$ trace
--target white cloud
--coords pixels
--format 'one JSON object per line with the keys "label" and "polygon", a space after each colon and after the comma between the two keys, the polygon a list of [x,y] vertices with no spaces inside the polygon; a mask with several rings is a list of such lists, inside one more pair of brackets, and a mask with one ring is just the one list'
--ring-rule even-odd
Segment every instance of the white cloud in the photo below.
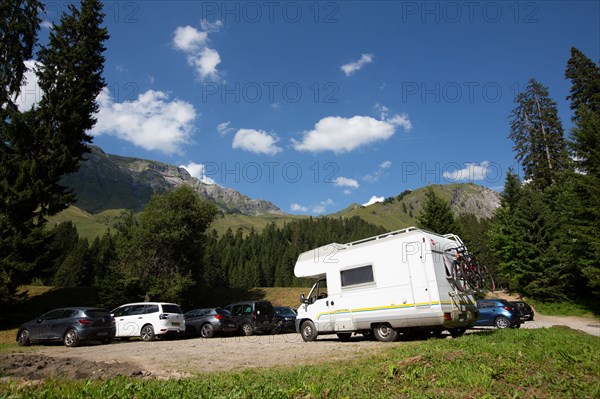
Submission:
{"label": "white cloud", "polygon": [[255,153],[260,154],[275,155],[283,150],[275,144],[280,140],[278,138],[261,130],[247,129],[239,129],[235,135],[233,140],[232,147],[235,149],[243,149]]}
{"label": "white cloud", "polygon": [[41,21],[40,25],[42,28],[50,30],[53,26],[52,22],[51,22],[47,20],[42,20],[42,23]]}
{"label": "white cloud", "polygon": [[408,133],[412,128],[412,124],[407,114],[405,113],[389,116],[390,110],[387,106],[376,103],[374,107],[375,110],[379,112],[380,116],[380,120],[387,122],[395,126],[400,126],[404,128]]}
{"label": "white cloud", "polygon": [[197,71],[202,79],[209,77],[216,79],[218,78],[218,73],[217,66],[222,61],[219,54],[215,49],[205,48],[199,52],[199,54],[192,56],[188,56],[188,63],[192,66],[196,67]]}
{"label": "white cloud", "polygon": [[363,179],[366,181],[371,183],[376,182],[385,174],[385,171],[391,167],[392,163],[391,161],[384,161],[379,165],[378,170],[371,174],[366,175]]}
{"label": "white cloud", "polygon": [[354,179],[349,178],[345,177],[338,177],[335,181],[335,186],[338,187],[342,187],[357,188],[359,187],[359,183]]}
{"label": "white cloud", "polygon": [[379,120],[366,116],[356,116],[349,118],[336,116],[334,117],[325,117],[315,124],[314,129],[303,133],[304,136],[302,141],[292,140],[292,145],[296,150],[312,152],[331,151],[338,153],[350,152],[361,146],[388,139],[394,134],[396,126],[394,124]]}
{"label": "white cloud", "polygon": [[235,130],[231,126],[230,128],[231,122],[227,121],[228,122],[223,122],[217,125],[217,131],[223,136],[228,134]]}
{"label": "white cloud", "polygon": [[292,211],[297,212],[308,212],[308,210],[309,208],[296,203],[292,203],[290,208]]}
{"label": "white cloud", "polygon": [[207,40],[208,36],[207,32],[200,31],[190,26],[183,27],[177,27],[174,33],[173,44],[176,49],[186,52],[195,52],[201,50],[204,46]]}
{"label": "white cloud", "polygon": [[363,206],[368,206],[379,202],[383,202],[384,201],[384,197],[378,197],[374,195],[371,198],[368,202],[363,204]]}
{"label": "white cloud", "polygon": [[326,212],[327,206],[334,205],[334,201],[329,197],[326,201],[321,201],[319,205],[305,206],[295,203],[291,204],[290,209],[295,212],[309,213],[316,214],[322,214]]}
{"label": "white cloud", "polygon": [[362,54],[359,60],[345,64],[341,66],[341,70],[348,76],[359,70],[363,68],[363,66],[369,63],[373,62],[373,54]]}
{"label": "white cloud", "polygon": [[385,119],[385,121],[395,126],[400,126],[404,128],[407,132],[411,130],[412,128],[412,124],[407,114],[403,113],[404,114],[397,114],[387,119]]}
{"label": "white cloud", "polygon": [[190,66],[194,67],[200,79],[204,79],[208,77],[215,79],[219,78],[217,67],[221,62],[221,57],[217,51],[207,46],[208,40],[208,33],[219,31],[224,24],[220,21],[213,23],[203,20],[201,24],[202,31],[190,26],[178,27],[174,30],[173,45],[175,49],[182,51],[187,54],[187,61]]}
{"label": "white cloud", "polygon": [[220,30],[223,26],[223,22],[220,20],[218,20],[213,23],[203,19],[200,23],[202,29],[206,32],[216,32]]}
{"label": "white cloud", "polygon": [[197,164],[191,161],[188,165],[180,165],[180,167],[186,170],[192,176],[207,184],[217,184],[213,179],[206,176],[205,171],[206,173],[205,165],[201,164]]}
{"label": "white cloud", "polygon": [[21,86],[19,95],[15,98],[15,103],[21,112],[29,111],[33,106],[37,105],[43,96],[43,92],[39,86],[37,77],[34,71],[36,69],[42,67],[42,64],[33,60],[28,60],[24,62],[27,69],[24,75],[25,81]]}
{"label": "white cloud", "polygon": [[114,101],[108,89],[104,88],[98,97],[99,111],[97,115],[97,122],[91,133],[97,136],[104,134],[112,135],[147,150],[157,150],[168,154],[181,153],[184,145],[190,143],[196,115],[196,111],[192,104],[177,99],[170,101],[168,95],[164,92],[150,90],[140,94],[136,100],[118,103]]}
{"label": "white cloud", "polygon": [[497,172],[496,167],[489,171],[490,167],[489,161],[484,161],[479,164],[475,163],[469,163],[465,164],[465,168],[452,171],[444,171],[443,176],[447,179],[453,181],[478,181],[485,180],[488,175],[496,176]]}

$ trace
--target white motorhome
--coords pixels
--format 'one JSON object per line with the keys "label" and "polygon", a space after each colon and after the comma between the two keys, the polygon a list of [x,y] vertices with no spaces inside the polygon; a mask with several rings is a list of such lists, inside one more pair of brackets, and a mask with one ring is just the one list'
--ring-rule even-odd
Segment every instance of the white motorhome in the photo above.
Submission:
{"label": "white motorhome", "polygon": [[423,333],[437,335],[447,329],[453,336],[459,336],[476,322],[479,314],[472,293],[461,291],[453,281],[451,270],[455,249],[463,243],[454,235],[440,235],[412,227],[346,244],[333,243],[301,254],[295,265],[294,272],[297,277],[317,279],[307,298],[302,295],[296,322],[296,329],[305,341],[311,341],[321,334],[337,334],[340,340],[348,340],[353,333],[373,334],[379,341],[394,341],[400,334]]}

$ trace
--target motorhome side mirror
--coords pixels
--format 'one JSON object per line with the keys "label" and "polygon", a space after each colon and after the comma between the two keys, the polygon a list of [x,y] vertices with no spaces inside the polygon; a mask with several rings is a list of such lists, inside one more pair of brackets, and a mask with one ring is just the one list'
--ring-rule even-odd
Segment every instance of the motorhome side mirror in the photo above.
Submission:
{"label": "motorhome side mirror", "polygon": [[304,294],[301,294],[300,297],[300,303],[302,304],[306,303],[306,300]]}

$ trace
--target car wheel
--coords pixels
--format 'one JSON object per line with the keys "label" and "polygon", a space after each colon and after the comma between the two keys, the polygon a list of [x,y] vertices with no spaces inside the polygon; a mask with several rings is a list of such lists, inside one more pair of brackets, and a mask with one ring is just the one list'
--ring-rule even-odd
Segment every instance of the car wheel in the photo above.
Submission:
{"label": "car wheel", "polygon": [[63,340],[65,346],[68,347],[76,347],[79,343],[79,337],[77,331],[74,329],[69,329],[65,334]]}
{"label": "car wheel", "polygon": [[449,331],[452,337],[453,338],[457,338],[462,336],[466,332],[466,328],[453,328],[455,329],[450,329]]}
{"label": "car wheel", "polygon": [[348,342],[350,340],[352,333],[337,333],[337,335],[340,341],[344,342]]}
{"label": "car wheel", "polygon": [[388,323],[382,323],[373,328],[373,332],[375,337],[378,341],[386,342],[390,342],[394,341],[398,338],[398,334],[397,330],[393,329]]}
{"label": "car wheel", "polygon": [[496,328],[500,329],[504,329],[510,327],[510,322],[507,317],[502,316],[500,316],[496,318],[494,324]]}
{"label": "car wheel", "polygon": [[248,323],[244,323],[241,328],[243,335],[248,336],[254,335],[253,334],[253,330],[252,326]]}
{"label": "car wheel", "polygon": [[17,340],[19,346],[29,346],[31,343],[30,339],[29,332],[28,330],[21,330],[18,335]]}
{"label": "car wheel", "polygon": [[155,337],[155,333],[153,328],[152,325],[148,324],[142,327],[141,332],[141,337],[143,341],[152,341]]}
{"label": "car wheel", "polygon": [[210,323],[206,323],[201,327],[200,334],[203,338],[209,338],[213,337],[214,333],[214,329],[212,325]]}
{"label": "car wheel", "polygon": [[303,321],[301,328],[301,334],[304,341],[307,342],[313,341],[317,338],[318,332],[313,322],[309,320],[308,320],[304,322]]}

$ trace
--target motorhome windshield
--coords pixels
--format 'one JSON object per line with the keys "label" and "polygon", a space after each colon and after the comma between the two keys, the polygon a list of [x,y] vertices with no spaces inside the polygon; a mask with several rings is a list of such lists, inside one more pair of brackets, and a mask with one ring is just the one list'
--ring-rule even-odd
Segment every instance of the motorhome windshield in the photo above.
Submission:
{"label": "motorhome windshield", "polygon": [[321,279],[316,282],[313,287],[308,297],[309,303],[314,303],[316,300],[326,298],[327,296],[327,286],[326,279]]}

